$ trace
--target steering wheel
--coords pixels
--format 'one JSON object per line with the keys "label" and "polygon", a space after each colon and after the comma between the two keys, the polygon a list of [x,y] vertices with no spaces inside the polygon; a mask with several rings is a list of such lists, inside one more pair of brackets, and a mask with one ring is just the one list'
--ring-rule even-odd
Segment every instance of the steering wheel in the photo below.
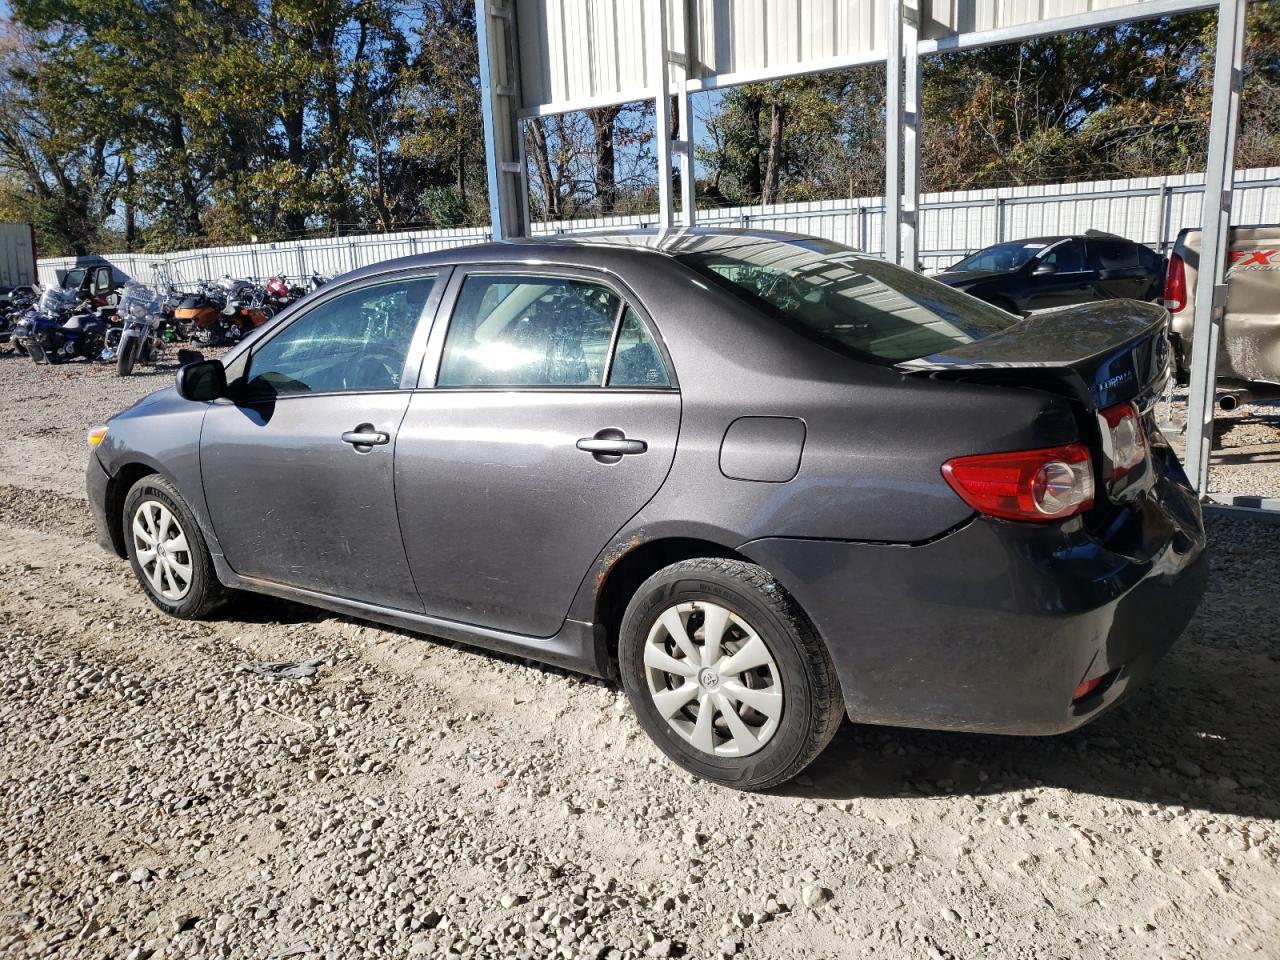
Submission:
{"label": "steering wheel", "polygon": [[794,277],[784,273],[778,273],[769,284],[763,295],[764,299],[784,310],[792,310],[799,306],[805,297]]}
{"label": "steering wheel", "polygon": [[384,385],[389,389],[398,388],[404,362],[397,357],[394,351],[387,347],[369,349],[344,371],[342,379],[343,389],[378,389]]}

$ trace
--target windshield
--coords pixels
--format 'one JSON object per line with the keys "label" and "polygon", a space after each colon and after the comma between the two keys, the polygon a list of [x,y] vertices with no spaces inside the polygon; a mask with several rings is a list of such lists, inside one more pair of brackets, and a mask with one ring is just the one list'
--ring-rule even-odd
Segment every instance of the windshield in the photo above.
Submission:
{"label": "windshield", "polygon": [[989,336],[1018,322],[1018,318],[936,281],[827,241],[786,242],[750,237],[713,242],[678,256],[683,263],[826,345],[879,363],[894,363],[933,354]]}
{"label": "windshield", "polygon": [[1049,244],[1036,241],[1020,241],[994,245],[973,254],[948,268],[948,272],[972,271],[991,272],[1010,272],[1020,268],[1047,248]]}

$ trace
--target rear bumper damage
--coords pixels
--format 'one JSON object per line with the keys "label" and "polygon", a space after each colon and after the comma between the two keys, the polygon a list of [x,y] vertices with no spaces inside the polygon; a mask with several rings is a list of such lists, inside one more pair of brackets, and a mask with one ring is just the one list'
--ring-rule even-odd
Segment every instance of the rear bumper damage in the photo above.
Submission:
{"label": "rear bumper damage", "polygon": [[[1092,535],[1079,518],[1057,525],[1011,523],[979,518],[934,541],[916,546],[785,539],[756,540],[741,549],[790,589],[826,641],[841,680],[847,712],[855,722],[1012,734],[1047,735],[1074,729],[1116,704],[1142,682],[1194,615],[1207,581],[1204,528],[1199,505],[1172,453],[1161,447],[1156,453],[1156,482],[1139,504],[1119,512],[1103,535]],[[1091,694],[1072,701],[1081,682],[1099,676],[1104,680]]]}

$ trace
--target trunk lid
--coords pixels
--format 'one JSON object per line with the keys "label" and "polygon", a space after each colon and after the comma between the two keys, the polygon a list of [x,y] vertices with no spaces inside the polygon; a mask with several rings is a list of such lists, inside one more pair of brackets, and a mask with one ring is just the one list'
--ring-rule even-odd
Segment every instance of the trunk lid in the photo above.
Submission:
{"label": "trunk lid", "polygon": [[1171,353],[1168,338],[1169,313],[1160,306],[1128,300],[1112,300],[1035,314],[998,333],[945,352],[896,364],[904,372],[992,383],[1003,383],[1066,391],[1094,412],[1124,401],[1134,401],[1146,415],[1163,392],[1169,377]]}

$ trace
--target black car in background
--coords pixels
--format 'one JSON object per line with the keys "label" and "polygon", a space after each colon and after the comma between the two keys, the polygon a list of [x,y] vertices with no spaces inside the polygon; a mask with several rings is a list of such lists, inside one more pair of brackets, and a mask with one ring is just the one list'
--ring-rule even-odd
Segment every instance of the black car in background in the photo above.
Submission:
{"label": "black car in background", "polygon": [[1116,236],[1091,232],[1084,235],[1044,237],[1005,242],[979,250],[933,278],[1015,314],[1119,298],[1151,301],[1161,296],[1166,260],[1147,246]]}

